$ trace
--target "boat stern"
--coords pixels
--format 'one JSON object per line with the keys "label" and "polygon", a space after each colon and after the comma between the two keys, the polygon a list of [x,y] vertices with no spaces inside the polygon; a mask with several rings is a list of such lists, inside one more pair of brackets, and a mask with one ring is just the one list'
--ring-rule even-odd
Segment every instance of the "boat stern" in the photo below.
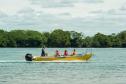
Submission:
{"label": "boat stern", "polygon": [[32,54],[27,53],[25,56],[25,60],[28,61],[32,61],[33,57]]}

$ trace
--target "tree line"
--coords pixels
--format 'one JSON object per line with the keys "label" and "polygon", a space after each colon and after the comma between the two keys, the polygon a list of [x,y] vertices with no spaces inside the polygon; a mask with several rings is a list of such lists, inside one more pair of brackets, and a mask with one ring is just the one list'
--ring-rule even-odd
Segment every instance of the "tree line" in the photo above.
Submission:
{"label": "tree line", "polygon": [[101,33],[98,33],[93,36],[86,36],[82,33],[79,33],[75,31],[64,31],[60,29],[57,29],[51,32],[41,32],[30,30],[14,30],[7,32],[9,31],[0,30],[0,47],[44,47],[42,46],[49,47],[67,47],[80,47],[78,48],[87,47],[103,48],[112,47],[126,47],[126,31],[123,31],[117,34],[114,33],[110,35],[106,35]]}

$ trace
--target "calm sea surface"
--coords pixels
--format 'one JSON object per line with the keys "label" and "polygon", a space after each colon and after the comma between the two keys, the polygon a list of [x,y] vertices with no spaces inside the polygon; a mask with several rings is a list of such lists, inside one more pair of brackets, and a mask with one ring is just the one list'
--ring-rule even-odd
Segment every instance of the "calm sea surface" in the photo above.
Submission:
{"label": "calm sea surface", "polygon": [[[0,48],[0,84],[126,84],[126,49],[124,48],[93,48],[92,50],[94,54],[94,56],[87,62],[79,63],[42,63],[30,62],[26,62],[24,59],[24,55],[27,53],[31,53],[34,55],[40,55],[41,53],[41,49],[39,48]],[[45,50],[49,53],[50,56],[53,55],[56,49],[54,48],[49,48]],[[84,49],[78,48],[80,49],[76,49],[78,53],[84,53],[86,49],[82,48]],[[70,52],[74,49],[66,49]],[[59,50],[63,52],[64,48],[60,49]]]}

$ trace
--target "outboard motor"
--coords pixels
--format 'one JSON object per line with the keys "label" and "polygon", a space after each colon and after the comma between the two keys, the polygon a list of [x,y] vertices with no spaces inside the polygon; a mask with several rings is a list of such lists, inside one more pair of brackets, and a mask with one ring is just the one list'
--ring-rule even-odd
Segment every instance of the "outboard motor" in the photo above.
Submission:
{"label": "outboard motor", "polygon": [[33,56],[32,55],[32,54],[27,53],[25,56],[25,60],[28,61],[32,61]]}

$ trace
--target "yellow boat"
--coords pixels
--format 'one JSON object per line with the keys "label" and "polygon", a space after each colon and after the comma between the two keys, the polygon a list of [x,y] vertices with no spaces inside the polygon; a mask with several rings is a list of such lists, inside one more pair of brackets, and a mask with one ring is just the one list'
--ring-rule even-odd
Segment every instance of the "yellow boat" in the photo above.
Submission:
{"label": "yellow boat", "polygon": [[33,56],[30,54],[26,54],[25,58],[27,62],[28,61],[85,61],[89,60],[92,56],[94,54],[90,53],[85,54],[80,56],[74,55],[76,56],[70,56],[56,57],[52,56],[54,57],[50,56],[47,57],[46,55],[45,57],[39,56]]}

